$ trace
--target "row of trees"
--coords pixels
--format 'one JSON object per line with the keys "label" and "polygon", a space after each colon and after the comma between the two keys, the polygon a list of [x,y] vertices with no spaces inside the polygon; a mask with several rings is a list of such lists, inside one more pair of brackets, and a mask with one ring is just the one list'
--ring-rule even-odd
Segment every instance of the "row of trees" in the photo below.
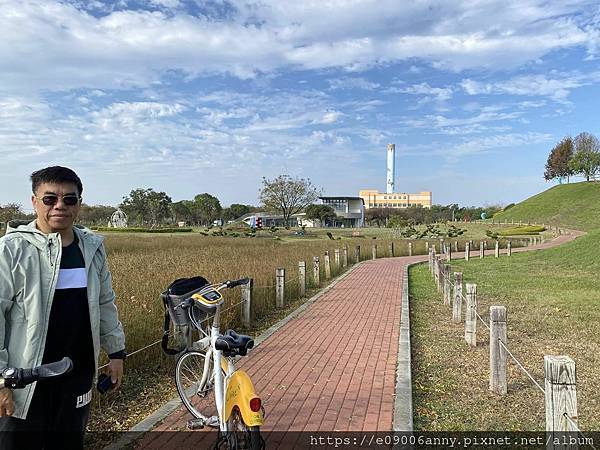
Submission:
{"label": "row of trees", "polygon": [[[130,225],[153,226],[176,223],[181,221],[198,226],[211,226],[218,218],[225,223],[253,212],[262,211],[270,211],[281,215],[286,224],[294,213],[306,212],[306,219],[319,220],[322,225],[331,225],[336,222],[337,216],[331,206],[314,204],[321,193],[308,179],[281,175],[271,180],[263,178],[259,197],[261,202],[261,207],[234,203],[227,208],[222,207],[218,198],[208,193],[198,194],[192,200],[172,201],[171,197],[164,192],[155,191],[151,188],[134,188],[123,200],[119,206],[128,216]],[[367,210],[365,219],[370,224],[380,226],[405,226],[409,224],[433,223],[451,220],[476,220],[485,212],[490,218],[501,207],[491,206],[483,208],[467,207],[460,208],[456,203],[448,206],[435,205],[431,208],[410,207],[406,209],[378,208]],[[111,206],[92,206],[83,204],[79,216],[80,222],[89,225],[106,225],[116,208]],[[19,204],[9,204],[0,208],[0,223],[16,218],[28,218]]]}
{"label": "row of trees", "polygon": [[222,207],[218,198],[208,193],[198,194],[191,200],[183,200],[175,203],[165,192],[156,192],[152,188],[146,189],[139,188],[131,191],[129,195],[125,197],[119,207],[128,215],[130,222],[145,225],[155,226],[165,223],[175,223],[181,221],[194,225],[205,226],[212,225],[215,220],[220,219],[226,222],[260,209],[251,205],[233,204],[226,208]]}
{"label": "row of trees", "polygon": [[371,225],[394,227],[404,227],[408,225],[427,224],[450,221],[453,220],[464,221],[479,220],[484,213],[487,217],[492,217],[497,212],[502,210],[502,206],[494,205],[483,207],[461,207],[457,204],[444,205],[434,205],[430,208],[415,207],[411,207],[403,209],[385,208],[374,208],[366,210],[365,219]]}
{"label": "row of trees", "polygon": [[300,212],[317,200],[320,193],[312,184],[309,179],[299,178],[293,178],[287,175],[281,175],[271,180],[263,178],[259,197],[261,202],[261,207],[242,204],[233,204],[226,208],[222,207],[218,198],[208,193],[198,194],[191,200],[184,200],[177,202],[172,202],[171,198],[164,192],[157,192],[152,189],[134,189],[124,198],[120,207],[136,224],[156,226],[161,223],[184,221],[189,224],[205,226],[211,225],[216,220],[221,220],[225,223],[250,213],[264,210],[276,212],[282,215],[286,223],[292,215]]}
{"label": "row of trees", "polygon": [[561,141],[554,146],[549,155],[546,163],[544,175],[545,180],[559,179],[561,181],[566,178],[568,183],[571,176],[579,175],[585,177],[587,182],[596,178],[600,171],[600,143],[594,135],[586,132],[582,132],[573,139],[569,136],[564,137]]}

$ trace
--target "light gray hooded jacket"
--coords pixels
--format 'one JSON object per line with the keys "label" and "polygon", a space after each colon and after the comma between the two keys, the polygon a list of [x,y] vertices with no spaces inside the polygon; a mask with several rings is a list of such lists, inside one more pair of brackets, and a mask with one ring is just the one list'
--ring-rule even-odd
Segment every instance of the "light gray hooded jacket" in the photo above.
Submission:
{"label": "light gray hooded jacket", "polygon": [[[12,221],[8,223],[6,235],[0,238],[0,367],[32,368],[42,363],[51,308],[59,272],[62,251],[61,236],[57,233],[45,234],[36,229],[35,220],[30,223],[23,221]],[[118,317],[111,277],[108,267],[102,237],[81,226],[75,226],[74,231],[78,238],[78,244],[84,258],[87,275],[87,293],[96,368],[101,347],[109,354],[125,349],[125,339],[123,329]],[[26,388],[12,391],[15,408],[13,417],[25,418],[35,389],[35,383]]]}

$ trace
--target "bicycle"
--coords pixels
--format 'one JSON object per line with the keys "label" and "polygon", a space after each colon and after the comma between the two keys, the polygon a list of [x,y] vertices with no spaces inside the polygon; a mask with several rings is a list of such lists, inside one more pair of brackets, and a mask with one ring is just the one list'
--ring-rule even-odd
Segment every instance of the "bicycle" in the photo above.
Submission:
{"label": "bicycle", "polygon": [[[246,356],[248,350],[254,347],[254,341],[250,336],[240,335],[232,330],[227,330],[224,334],[220,334],[220,312],[224,299],[220,291],[249,283],[247,278],[238,280],[205,285],[173,308],[187,310],[187,314],[195,329],[199,331],[201,338],[196,341],[179,356],[176,366],[175,377],[177,390],[183,403],[194,418],[188,422],[188,428],[194,429],[207,427],[219,428],[217,447],[224,443],[231,449],[249,448],[255,450],[264,449],[264,441],[259,432],[264,420],[264,410],[261,399],[256,393],[249,375],[244,370],[235,370],[235,357]],[[213,314],[212,326],[208,329],[209,314]],[[214,391],[214,404],[206,397]]]}

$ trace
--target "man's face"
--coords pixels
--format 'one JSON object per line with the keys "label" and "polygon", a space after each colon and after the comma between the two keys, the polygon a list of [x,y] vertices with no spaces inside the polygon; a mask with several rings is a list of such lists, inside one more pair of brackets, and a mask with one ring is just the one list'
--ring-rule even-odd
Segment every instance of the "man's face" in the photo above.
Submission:
{"label": "man's face", "polygon": [[[42,183],[38,187],[34,196],[32,196],[32,203],[37,215],[37,225],[41,232],[48,233],[52,233],[64,231],[72,227],[80,209],[81,203],[76,185],[72,183]],[[75,204],[71,204],[76,200]]]}

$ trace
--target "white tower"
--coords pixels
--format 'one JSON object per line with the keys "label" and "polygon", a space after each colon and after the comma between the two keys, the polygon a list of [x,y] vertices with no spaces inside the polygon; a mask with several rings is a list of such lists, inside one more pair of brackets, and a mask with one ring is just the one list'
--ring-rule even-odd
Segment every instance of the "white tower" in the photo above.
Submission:
{"label": "white tower", "polygon": [[386,193],[390,194],[394,192],[395,167],[395,144],[388,144],[387,149],[387,176]]}

